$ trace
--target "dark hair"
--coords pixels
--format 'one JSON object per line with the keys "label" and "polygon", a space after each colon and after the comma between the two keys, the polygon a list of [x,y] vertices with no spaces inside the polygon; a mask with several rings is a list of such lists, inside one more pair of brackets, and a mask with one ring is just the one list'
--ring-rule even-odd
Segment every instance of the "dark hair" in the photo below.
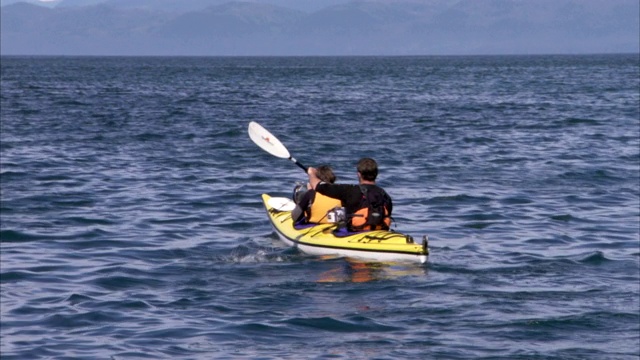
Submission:
{"label": "dark hair", "polygon": [[359,160],[357,166],[357,170],[361,175],[362,179],[368,181],[375,181],[378,174],[378,167],[376,161],[370,158],[363,158]]}
{"label": "dark hair", "polygon": [[320,180],[331,184],[335,182],[336,181],[336,177],[331,167],[327,165],[322,165],[317,167],[317,173],[316,171],[317,176]]}

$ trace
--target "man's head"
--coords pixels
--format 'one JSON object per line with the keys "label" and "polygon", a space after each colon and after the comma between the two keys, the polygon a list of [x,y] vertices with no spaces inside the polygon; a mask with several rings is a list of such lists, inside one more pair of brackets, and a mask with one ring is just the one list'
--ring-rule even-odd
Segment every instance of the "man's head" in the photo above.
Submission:
{"label": "man's head", "polygon": [[318,167],[317,166],[316,172],[317,176],[321,181],[332,184],[336,181],[336,177],[331,167],[327,165],[322,165]]}
{"label": "man's head", "polygon": [[367,181],[375,181],[378,173],[378,167],[376,161],[370,158],[363,158],[359,160],[357,166],[357,170],[360,175],[361,179]]}

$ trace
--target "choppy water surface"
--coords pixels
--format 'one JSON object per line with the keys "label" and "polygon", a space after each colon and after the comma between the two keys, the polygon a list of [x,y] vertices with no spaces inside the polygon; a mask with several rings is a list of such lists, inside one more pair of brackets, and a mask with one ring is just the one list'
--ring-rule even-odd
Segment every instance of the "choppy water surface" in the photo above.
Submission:
{"label": "choppy water surface", "polygon": [[[1,350],[3,359],[158,359],[314,358],[349,359],[435,358],[442,359],[637,359],[640,355],[640,228],[640,80],[638,55],[582,56],[373,58],[1,58]],[[264,153],[250,141],[245,130],[250,120],[258,121],[278,136],[304,165],[332,164],[341,182],[355,182],[355,163],[360,156],[374,156],[381,166],[380,182],[394,198],[395,228],[419,238],[429,234],[431,254],[427,265],[360,263],[349,259],[312,257],[283,246],[272,231],[259,199],[262,192],[288,197],[295,181],[304,181],[305,174],[290,162]]]}

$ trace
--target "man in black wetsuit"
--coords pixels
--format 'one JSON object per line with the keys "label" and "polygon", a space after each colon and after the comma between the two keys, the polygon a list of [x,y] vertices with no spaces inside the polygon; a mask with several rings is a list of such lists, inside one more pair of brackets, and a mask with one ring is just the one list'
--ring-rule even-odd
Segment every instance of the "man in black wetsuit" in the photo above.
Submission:
{"label": "man in black wetsuit", "polygon": [[[390,218],[392,210],[392,201],[388,194],[380,187],[376,185],[375,181],[378,174],[378,167],[376,161],[370,158],[361,158],[357,165],[357,171],[359,182],[357,185],[340,184],[330,184],[322,181],[318,178],[316,168],[308,168],[309,183],[312,189],[321,194],[340,200],[345,208],[347,216],[351,221],[349,222],[351,230],[370,230],[371,226],[363,223],[367,222],[369,225],[378,224],[373,226],[375,228],[388,229],[390,224]],[[377,206],[384,206],[383,215],[375,215],[380,218],[374,221],[369,218],[368,212],[361,211],[371,203]]]}

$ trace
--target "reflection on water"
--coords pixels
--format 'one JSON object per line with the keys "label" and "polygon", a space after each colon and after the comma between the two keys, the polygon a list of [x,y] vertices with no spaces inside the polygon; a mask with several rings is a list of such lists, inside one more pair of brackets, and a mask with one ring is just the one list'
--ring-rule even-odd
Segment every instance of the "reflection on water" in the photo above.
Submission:
{"label": "reflection on water", "polygon": [[[332,255],[324,255],[318,257],[322,260],[327,260],[326,263],[331,264],[329,269],[320,273],[316,281],[320,283],[345,282],[361,283],[379,280],[385,280],[408,276],[422,276],[427,275],[428,271],[426,266],[421,266],[413,264],[389,262],[366,262],[361,260],[350,258],[343,258]],[[334,259],[339,261],[329,261]]]}

